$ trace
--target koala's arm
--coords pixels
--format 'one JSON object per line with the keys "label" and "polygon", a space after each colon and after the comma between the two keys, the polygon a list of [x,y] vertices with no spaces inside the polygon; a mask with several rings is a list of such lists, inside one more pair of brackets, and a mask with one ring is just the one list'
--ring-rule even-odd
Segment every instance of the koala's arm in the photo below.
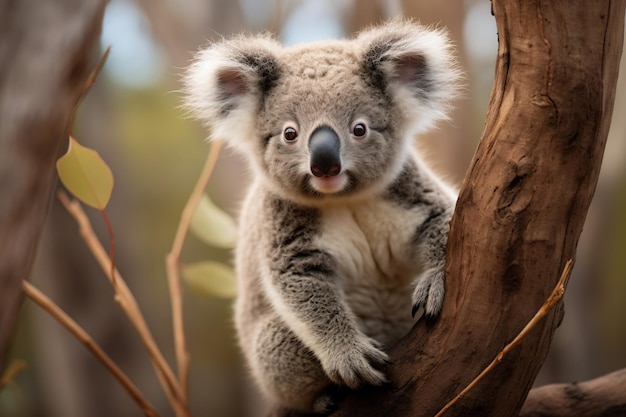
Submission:
{"label": "koala's arm", "polygon": [[432,318],[438,315],[443,304],[445,289],[445,261],[449,223],[453,214],[456,201],[456,192],[438,179],[423,163],[417,155],[413,155],[413,162],[407,165],[390,189],[390,193],[401,204],[407,206],[417,220],[412,239],[416,260],[421,264],[423,272],[417,277],[412,298],[413,303],[412,310],[413,317],[421,306],[427,318]]}
{"label": "koala's arm", "polygon": [[423,223],[419,226],[415,237],[419,254],[425,269],[417,281],[413,296],[412,314],[415,315],[420,306],[424,308],[425,315],[432,318],[439,313],[443,304],[445,289],[445,257],[449,224],[453,211],[453,206],[447,206],[443,204],[428,207],[427,215]]}
{"label": "koala's arm", "polygon": [[263,282],[271,303],[286,324],[317,357],[330,380],[354,388],[363,383],[378,385],[385,381],[384,375],[376,368],[387,362],[387,356],[375,346],[373,340],[366,336],[358,329],[355,318],[346,304],[336,272],[335,261],[331,254],[316,246],[314,237],[315,231],[315,209],[286,207],[292,203],[282,202],[281,207],[273,211],[274,224],[272,232],[271,253]]}

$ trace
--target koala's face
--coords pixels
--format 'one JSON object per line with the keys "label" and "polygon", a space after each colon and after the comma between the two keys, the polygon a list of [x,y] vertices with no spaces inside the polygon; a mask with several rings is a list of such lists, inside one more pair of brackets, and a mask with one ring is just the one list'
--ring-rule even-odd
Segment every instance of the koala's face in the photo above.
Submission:
{"label": "koala's face", "polygon": [[284,48],[267,37],[241,38],[216,44],[201,53],[197,62],[193,64],[186,80],[190,107],[211,126],[213,136],[224,140],[249,158],[256,172],[263,174],[274,191],[298,200],[319,201],[354,196],[385,185],[392,180],[406,157],[412,136],[445,116],[447,102],[455,92],[457,74],[443,34],[409,23],[395,22],[363,33],[352,41],[330,41],[289,48]]}
{"label": "koala's face", "polygon": [[261,157],[258,164],[281,189],[305,198],[323,198],[356,194],[381,181],[397,166],[406,142],[402,136],[402,118],[390,98],[370,83],[354,52],[340,43],[324,47],[314,46],[289,50],[281,56],[281,75],[272,91],[265,97],[255,118],[260,146],[255,154]]}

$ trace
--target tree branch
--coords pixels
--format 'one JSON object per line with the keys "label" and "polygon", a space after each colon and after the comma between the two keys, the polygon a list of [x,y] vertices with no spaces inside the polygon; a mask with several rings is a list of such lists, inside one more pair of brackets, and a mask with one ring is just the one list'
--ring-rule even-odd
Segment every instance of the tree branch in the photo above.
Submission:
{"label": "tree branch", "polygon": [[565,290],[566,283],[569,278],[573,262],[571,258],[567,263],[556,286],[550,296],[529,322],[511,342],[505,346],[502,350],[484,370],[466,387],[441,409],[434,417],[440,417],[444,415],[446,411],[462,398],[502,361],[504,357],[520,344],[526,335],[543,319],[550,313],[557,303],[562,300]]}
{"label": "tree branch", "polygon": [[55,319],[76,337],[102,364],[122,386],[139,406],[147,417],[160,417],[154,408],[128,377],[111,359],[100,347],[87,332],[44,294],[35,287],[26,281],[23,281],[23,289],[25,294]]}
{"label": "tree branch", "polygon": [[567,384],[553,384],[531,390],[518,417],[612,417],[626,415],[626,368],[586,382]]}
{"label": "tree branch", "polygon": [[186,401],[180,384],[158,347],[135,299],[125,281],[116,269],[109,276],[110,261],[107,253],[95,234],[88,219],[79,202],[70,200],[65,193],[59,192],[59,198],[66,209],[75,220],[79,227],[81,236],[110,281],[115,291],[115,300],[133,325],[146,349],[154,367],[158,378],[170,402],[178,417],[185,417],[190,415]]}
{"label": "tree branch", "polygon": [[172,315],[175,346],[181,390],[186,403],[188,391],[187,387],[189,367],[189,355],[186,348],[183,314],[182,296],[180,286],[179,261],[186,236],[194,213],[201,199],[216,164],[222,145],[222,141],[214,141],[200,176],[183,210],[173,243],[171,251],[166,255],[166,269],[172,307]]}

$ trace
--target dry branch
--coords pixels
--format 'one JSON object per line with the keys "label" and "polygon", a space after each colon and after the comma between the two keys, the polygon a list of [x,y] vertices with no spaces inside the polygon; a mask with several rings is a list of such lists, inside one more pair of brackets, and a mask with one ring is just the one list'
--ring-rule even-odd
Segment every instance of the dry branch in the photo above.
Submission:
{"label": "dry branch", "polygon": [[186,347],[182,307],[182,296],[180,286],[179,261],[186,236],[194,213],[199,203],[216,164],[220,152],[222,141],[214,141],[200,176],[183,210],[170,253],[166,257],[166,266],[172,309],[173,330],[180,383],[185,402],[187,401],[187,387],[189,367],[189,356]]}
{"label": "dry branch", "polygon": [[458,401],[462,398],[502,361],[505,356],[521,343],[524,338],[541,320],[545,318],[547,314],[551,312],[555,305],[561,301],[565,292],[566,283],[569,278],[573,262],[571,258],[567,263],[556,286],[551,294],[546,301],[529,322],[518,334],[514,339],[503,348],[493,360],[475,379],[440,410],[434,417],[440,417]]}
{"label": "dry branch", "polygon": [[518,417],[613,417],[626,415],[626,368],[586,382],[566,384],[553,384],[531,390]]}
{"label": "dry branch", "polygon": [[113,274],[109,275],[111,264],[107,253],[94,232],[90,222],[79,202],[70,200],[65,193],[59,192],[59,199],[78,224],[81,236],[107,276],[115,290],[115,299],[125,313],[136,330],[149,355],[158,377],[170,403],[179,417],[190,415],[181,386],[158,347],[144,319],[136,300],[119,272],[115,268]]}
{"label": "dry branch", "polygon": [[50,299],[27,281],[23,281],[23,289],[26,295],[55,319],[69,331],[94,355],[122,386],[139,406],[147,417],[159,417],[158,413],[149,402],[128,377],[112,360],[100,347],[86,331]]}

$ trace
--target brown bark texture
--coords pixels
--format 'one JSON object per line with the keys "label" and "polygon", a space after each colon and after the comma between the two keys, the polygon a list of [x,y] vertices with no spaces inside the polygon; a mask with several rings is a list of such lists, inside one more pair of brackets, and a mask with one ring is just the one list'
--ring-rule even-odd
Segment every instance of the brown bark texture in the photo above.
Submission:
{"label": "brown bark texture", "polygon": [[[534,315],[552,291],[568,259],[575,257],[576,247],[597,180],[611,117],[623,40],[625,1],[572,2],[567,0],[493,0],[492,7],[498,28],[499,46],[495,78],[484,132],[461,189],[449,236],[446,267],[447,291],[442,314],[435,323],[420,321],[390,353],[393,363],[386,371],[391,383],[384,387],[366,387],[347,396],[333,416],[413,416],[433,416],[473,380],[520,331]],[[562,319],[563,309],[560,303],[495,369],[446,412],[445,416],[489,416],[504,417],[517,415],[546,356],[554,332]],[[297,415],[275,409],[272,416]]]}
{"label": "brown bark texture", "polygon": [[105,0],[57,0],[53,1],[27,0],[0,0],[0,230],[0,370],[4,363],[23,297],[21,284],[30,274],[37,246],[56,181],[55,161],[61,145],[67,140],[67,126],[76,101],[93,64],[93,53],[98,41]]}
{"label": "brown bark texture", "polygon": [[525,402],[519,415],[521,417],[616,417],[626,415],[626,368],[583,383],[560,384],[552,384],[531,390]]}

